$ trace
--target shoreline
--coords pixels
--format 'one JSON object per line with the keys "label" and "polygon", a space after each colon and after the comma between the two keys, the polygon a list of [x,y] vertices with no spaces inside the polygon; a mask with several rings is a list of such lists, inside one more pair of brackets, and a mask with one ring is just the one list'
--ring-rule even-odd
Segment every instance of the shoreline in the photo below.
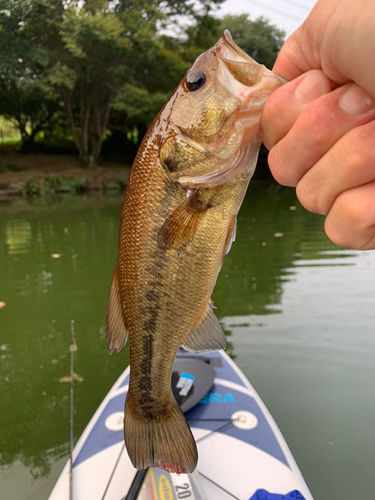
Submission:
{"label": "shoreline", "polygon": [[17,153],[4,153],[0,155],[0,200],[24,197],[39,197],[60,194],[72,194],[96,192],[119,192],[123,191],[128,181],[131,166],[121,163],[100,161],[98,166],[92,169],[82,166],[77,156],[67,155],[48,155],[44,154],[24,155]]}
{"label": "shoreline", "polygon": [[[19,153],[0,150],[0,201],[5,201],[13,199],[52,196],[62,194],[99,193],[116,193],[123,192],[128,182],[131,165],[119,162],[99,160],[99,164],[91,169],[83,166],[78,157],[74,155],[30,154],[26,155]],[[264,158],[258,158],[258,164],[253,179],[272,179],[267,162]]]}

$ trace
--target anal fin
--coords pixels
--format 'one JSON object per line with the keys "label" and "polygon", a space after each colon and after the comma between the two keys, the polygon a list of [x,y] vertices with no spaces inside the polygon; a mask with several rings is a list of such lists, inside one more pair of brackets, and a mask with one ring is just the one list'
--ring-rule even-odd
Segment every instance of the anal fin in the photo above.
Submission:
{"label": "anal fin", "polygon": [[118,356],[121,351],[127,342],[128,334],[128,330],[125,323],[122,307],[118,283],[117,268],[116,266],[112,281],[109,294],[107,310],[107,324],[106,328],[108,347],[111,355],[116,348]]}
{"label": "anal fin", "polygon": [[198,353],[201,353],[218,350],[225,349],[226,345],[226,337],[218,319],[213,310],[213,302],[210,300],[206,310],[201,320],[187,338],[182,346],[185,350]]}

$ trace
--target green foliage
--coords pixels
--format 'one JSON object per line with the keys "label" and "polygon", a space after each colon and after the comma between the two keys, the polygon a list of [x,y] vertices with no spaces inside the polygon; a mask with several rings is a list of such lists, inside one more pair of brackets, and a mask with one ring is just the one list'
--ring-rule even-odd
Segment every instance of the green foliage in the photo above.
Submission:
{"label": "green foliage", "polygon": [[187,38],[183,46],[183,57],[191,63],[201,53],[216,43],[226,28],[230,31],[233,38],[240,47],[259,63],[271,69],[284,41],[285,33],[272,24],[266,19],[262,17],[256,19],[252,21],[247,14],[235,15],[227,15],[220,19],[206,13],[197,17],[195,23],[187,28],[185,32]]}
{"label": "green foliage", "polygon": [[25,182],[24,193],[28,196],[32,197],[43,196],[50,196],[59,193],[70,193],[72,194],[81,192],[84,188],[84,185],[82,181],[72,178],[64,176],[49,175],[47,176],[38,176]]}
{"label": "green foliage", "polygon": [[200,54],[215,44],[223,33],[224,30],[221,24],[221,20],[206,13],[202,15],[197,16],[196,21],[193,25],[187,27],[185,31],[186,41],[182,44],[183,50],[183,57],[191,64],[196,58]]}
{"label": "green foliage", "polygon": [[145,121],[146,123],[150,123],[156,115],[168,98],[170,96],[165,92],[158,92],[152,93],[144,87],[141,87],[128,83],[123,86],[117,98],[113,104],[114,109],[125,113],[130,123],[134,123],[134,121]]}
{"label": "green foliage", "polygon": [[[237,43],[259,62],[271,67],[283,42],[283,33],[262,18],[252,21],[246,15],[217,18],[212,15],[212,10],[222,0],[166,0],[161,3],[155,0],[4,0],[0,0],[0,114],[16,123],[21,133],[25,152],[37,136],[50,139],[54,134],[52,128],[64,132],[64,119],[68,124],[82,161],[92,167],[98,158],[103,140],[109,129],[112,135],[122,133],[128,144],[138,142],[155,116],[171,94],[196,57],[217,41],[225,28],[229,29]],[[185,27],[180,26],[179,14],[189,16]],[[172,30],[177,36],[161,34],[163,27]]]}
{"label": "green foliage", "polygon": [[[168,1],[162,4],[153,0],[111,2],[103,0],[92,0],[83,2],[70,1],[63,13],[57,9],[53,11],[55,15],[53,22],[57,28],[58,36],[52,35],[49,40],[50,66],[48,70],[49,83],[58,90],[64,103],[69,124],[82,160],[92,166],[98,157],[110,114],[111,107],[129,113],[129,121],[133,121],[131,128],[139,121],[148,122],[152,114],[156,114],[158,109],[169,94],[164,85],[160,86],[164,78],[176,85],[180,77],[180,71],[176,71],[174,67],[188,69],[163,43],[162,39],[157,36],[159,27],[166,22],[167,17],[183,12],[193,14],[195,3],[180,0]],[[30,0],[39,5],[43,4],[44,9],[49,9],[42,0]],[[134,97],[139,107],[137,111],[131,101]],[[42,36],[43,47],[45,42]]]}
{"label": "green foliage", "polygon": [[0,116],[0,144],[6,144],[10,142],[20,142],[20,135],[19,131],[17,127],[13,122],[13,121],[2,116]]}
{"label": "green foliage", "polygon": [[0,51],[2,55],[0,59],[0,114],[13,121],[20,130],[24,152],[30,148],[36,136],[41,130],[51,126],[51,121],[60,106],[59,98],[52,86],[47,83],[46,72],[49,59],[47,51],[38,45],[31,43],[30,37],[34,34],[35,26],[30,31],[27,18],[30,7],[30,2],[25,0],[12,1],[8,0],[0,0]]}
{"label": "green foliage", "polygon": [[48,80],[51,85],[56,88],[66,87],[67,89],[72,90],[74,89],[76,82],[76,72],[64,64],[57,64],[51,67],[48,71]]}
{"label": "green foliage", "polygon": [[259,63],[264,65],[270,69],[272,69],[278,53],[280,50],[285,38],[285,32],[270,24],[268,20],[262,17],[258,18],[252,22],[246,13],[241,15],[227,15],[221,20],[220,29],[221,32],[228,28],[231,33],[233,38],[240,47]]}

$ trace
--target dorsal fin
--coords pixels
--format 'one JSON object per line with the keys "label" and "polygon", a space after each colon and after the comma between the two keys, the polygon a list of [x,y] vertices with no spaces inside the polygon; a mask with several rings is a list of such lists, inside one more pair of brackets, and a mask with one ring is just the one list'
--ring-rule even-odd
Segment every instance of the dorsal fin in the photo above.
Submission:
{"label": "dorsal fin", "polygon": [[207,210],[210,206],[201,202],[199,198],[199,192],[194,190],[173,212],[168,218],[160,230],[158,237],[159,245],[166,249],[186,245],[191,242],[202,218]]}
{"label": "dorsal fin", "polygon": [[106,326],[108,348],[109,348],[111,355],[116,348],[118,356],[125,345],[128,337],[128,330],[125,323],[119,290],[117,272],[117,268],[116,266],[112,281],[109,294],[107,310],[107,328]]}
{"label": "dorsal fin", "polygon": [[182,346],[185,350],[199,353],[225,349],[226,345],[226,337],[218,319],[213,311],[213,302],[210,300],[206,310],[202,318],[198,324],[187,338]]}

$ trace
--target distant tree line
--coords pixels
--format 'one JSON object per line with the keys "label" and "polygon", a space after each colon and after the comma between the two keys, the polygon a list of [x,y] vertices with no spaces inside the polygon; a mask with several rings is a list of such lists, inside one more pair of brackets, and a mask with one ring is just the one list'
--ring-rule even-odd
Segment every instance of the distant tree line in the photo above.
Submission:
{"label": "distant tree line", "polygon": [[228,15],[220,19],[214,16],[214,11],[222,0],[165,0],[161,2],[153,0],[0,0],[0,115],[12,120],[20,130],[23,150],[24,154],[32,149],[36,136],[43,131],[45,139],[54,134],[69,135],[73,138],[81,160],[90,167],[95,165],[105,140],[108,145],[106,149],[126,149],[133,154],[149,125],[196,57],[216,42],[225,28],[229,29],[237,43],[259,62],[271,68],[283,41],[284,33],[262,18],[251,21],[247,15]]}

